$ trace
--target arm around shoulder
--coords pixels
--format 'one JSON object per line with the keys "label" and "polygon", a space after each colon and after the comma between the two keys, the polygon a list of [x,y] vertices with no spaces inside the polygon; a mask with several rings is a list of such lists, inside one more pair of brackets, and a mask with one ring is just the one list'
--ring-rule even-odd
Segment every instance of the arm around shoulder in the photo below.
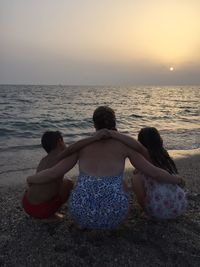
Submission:
{"label": "arm around shoulder", "polygon": [[88,145],[103,138],[108,138],[110,135],[108,131],[109,130],[103,129],[98,131],[97,131],[93,136],[85,138],[76,142],[68,147],[62,152],[59,154],[58,159],[59,160],[61,160],[78,151]]}
{"label": "arm around shoulder", "polygon": [[41,171],[31,176],[27,177],[27,183],[30,184],[43,184],[51,182],[54,180],[55,180],[60,177],[64,176],[64,174],[74,167],[78,159],[77,153],[72,155],[64,159],[57,164],[51,168]]}
{"label": "arm around shoulder", "polygon": [[175,184],[183,184],[184,182],[183,178],[179,176],[170,174],[166,171],[153,165],[149,162],[141,155],[139,153],[130,151],[129,156],[129,158],[133,166],[140,171],[146,175],[151,177],[159,182]]}
{"label": "arm around shoulder", "polygon": [[110,131],[111,133],[111,137],[118,140],[119,141],[126,145],[130,148],[138,152],[144,156],[148,161],[149,159],[149,155],[147,149],[138,141],[136,139],[124,134],[120,133],[116,131]]}

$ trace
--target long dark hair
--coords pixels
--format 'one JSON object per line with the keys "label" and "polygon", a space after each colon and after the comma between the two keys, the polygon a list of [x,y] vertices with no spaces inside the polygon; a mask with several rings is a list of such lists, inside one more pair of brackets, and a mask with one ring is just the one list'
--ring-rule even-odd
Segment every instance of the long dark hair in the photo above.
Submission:
{"label": "long dark hair", "polygon": [[156,166],[166,170],[167,171],[172,174],[176,174],[179,172],[178,171],[175,164],[173,160],[169,155],[167,151],[164,147],[163,145],[163,141],[157,129],[153,127],[147,127],[141,129],[138,135],[138,141],[146,147],[148,151],[153,164]]}

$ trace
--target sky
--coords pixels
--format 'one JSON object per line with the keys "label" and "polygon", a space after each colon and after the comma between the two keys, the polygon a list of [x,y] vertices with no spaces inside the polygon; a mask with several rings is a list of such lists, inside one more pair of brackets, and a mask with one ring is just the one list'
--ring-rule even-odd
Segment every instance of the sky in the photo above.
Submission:
{"label": "sky", "polygon": [[144,84],[159,85],[200,84],[200,0],[78,0],[0,0],[0,84],[55,84],[78,85],[103,85],[107,84],[134,85]]}

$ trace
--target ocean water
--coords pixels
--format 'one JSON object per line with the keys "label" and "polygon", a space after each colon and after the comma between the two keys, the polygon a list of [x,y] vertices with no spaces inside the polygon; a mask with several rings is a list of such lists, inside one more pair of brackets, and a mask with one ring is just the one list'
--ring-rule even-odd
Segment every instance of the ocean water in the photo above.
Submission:
{"label": "ocean water", "polygon": [[20,172],[33,171],[37,165],[40,158],[45,154],[40,145],[40,138],[44,131],[49,130],[58,130],[62,132],[66,143],[71,143],[89,135],[94,131],[92,121],[92,115],[95,108],[101,105],[107,105],[113,108],[116,113],[118,130],[131,136],[136,137],[138,132],[142,127],[151,126],[158,128],[164,140],[164,143],[167,149],[186,150],[200,147],[200,86],[136,86],[124,87],[70,86],[10,85],[0,85],[0,165],[0,177],[14,173]]}

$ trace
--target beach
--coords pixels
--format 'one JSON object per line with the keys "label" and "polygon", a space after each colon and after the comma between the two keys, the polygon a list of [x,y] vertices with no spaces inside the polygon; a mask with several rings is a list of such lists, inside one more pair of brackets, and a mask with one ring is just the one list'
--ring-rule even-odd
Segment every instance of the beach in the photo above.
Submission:
{"label": "beach", "polygon": [[[155,267],[159,266],[170,267],[200,266],[200,104],[200,33],[200,0],[186,1],[137,0],[133,1],[16,1],[1,0],[0,5],[0,102],[0,267]],[[30,178],[38,171],[55,164],[66,154],[70,157],[58,163],[49,176],[39,181]],[[53,216],[46,221],[32,218],[22,209],[22,199],[26,210],[33,215],[35,209],[43,218],[47,212],[54,212],[58,204],[60,217]],[[60,206],[69,195],[67,191],[67,183],[60,187],[63,175],[73,181],[76,189],[69,202]],[[125,221],[115,229],[110,231],[81,229],[76,223],[89,227],[90,223],[104,228],[115,225],[125,217]],[[136,150],[154,164],[183,177],[170,176],[146,163],[141,156],[137,156]],[[151,180],[149,174],[157,180],[174,181],[169,179],[176,179],[183,190],[176,185],[161,185]],[[117,131],[125,136],[104,133],[102,137],[94,137],[97,131],[104,128]],[[142,192],[142,186],[135,176],[134,166],[147,177],[141,177],[146,192]],[[155,220],[149,215],[167,218],[182,214],[174,220]],[[133,186],[141,206],[145,200],[144,211],[139,205],[133,192]],[[34,186],[27,192],[27,187],[33,183],[41,184],[40,188]],[[137,140],[147,149],[146,153],[135,141]],[[171,160],[166,150],[176,163],[178,171]],[[113,140],[103,140],[112,136]],[[63,173],[73,166],[68,173]],[[46,186],[45,181],[52,181]],[[28,200],[23,196],[26,192]]]}
{"label": "beach", "polygon": [[[184,215],[177,219],[172,221],[157,222],[145,219],[141,216],[141,212],[133,195],[130,199],[131,208],[128,220],[117,229],[110,231],[98,231],[80,230],[75,227],[67,212],[67,203],[62,207],[61,211],[65,216],[63,221],[59,222],[45,223],[28,217],[23,211],[21,205],[21,200],[25,187],[25,178],[30,171],[23,171],[9,174],[23,177],[24,179],[16,179],[19,183],[11,182],[7,183],[1,179],[0,188],[0,198],[1,202],[0,219],[0,226],[1,230],[0,239],[0,266],[112,266],[199,266],[200,262],[200,181],[199,177],[200,169],[200,149],[186,151],[171,151],[174,157],[179,171],[186,181],[186,185],[185,189],[187,193],[188,203],[187,211]],[[125,177],[128,179],[131,175],[131,171],[127,168]]]}

